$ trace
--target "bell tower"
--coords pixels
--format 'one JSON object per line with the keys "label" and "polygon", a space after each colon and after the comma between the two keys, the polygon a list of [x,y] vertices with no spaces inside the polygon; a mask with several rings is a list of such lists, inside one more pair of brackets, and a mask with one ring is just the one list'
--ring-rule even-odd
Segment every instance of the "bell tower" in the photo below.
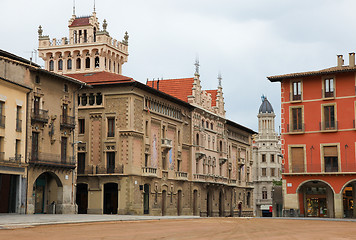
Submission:
{"label": "bell tower", "polygon": [[122,65],[128,60],[128,39],[129,37],[126,31],[122,42],[112,38],[107,30],[108,22],[104,19],[101,30],[95,10],[88,16],[76,16],[73,9],[73,14],[68,23],[69,33],[69,37],[62,37],[60,40],[55,38],[51,39],[47,36],[43,35],[43,30],[41,25],[38,30],[39,44],[38,50],[39,56],[45,61],[45,69],[60,74],[86,73],[104,71],[113,73],[122,74]]}

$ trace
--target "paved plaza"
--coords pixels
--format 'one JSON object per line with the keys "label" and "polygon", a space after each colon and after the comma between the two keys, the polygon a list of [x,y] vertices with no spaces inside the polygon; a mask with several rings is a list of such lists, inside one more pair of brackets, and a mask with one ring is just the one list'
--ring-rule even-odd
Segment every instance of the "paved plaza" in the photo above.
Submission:
{"label": "paved plaza", "polygon": [[192,216],[152,216],[106,215],[15,215],[7,214],[5,215],[0,215],[0,239],[29,239],[36,238],[36,240],[47,239],[55,240],[65,238],[66,240],[91,239],[138,239],[142,240],[149,239],[212,239],[216,240],[221,239],[236,239],[240,238],[251,239],[349,239],[355,239],[356,233],[356,224],[355,220],[335,219],[306,219],[300,218],[296,219],[286,218],[203,218]]}

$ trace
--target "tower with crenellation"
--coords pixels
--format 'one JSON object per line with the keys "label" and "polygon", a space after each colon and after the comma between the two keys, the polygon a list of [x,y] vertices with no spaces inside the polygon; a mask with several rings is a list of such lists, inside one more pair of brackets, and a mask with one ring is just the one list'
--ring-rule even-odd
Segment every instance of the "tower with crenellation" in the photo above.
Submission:
{"label": "tower with crenellation", "polygon": [[107,30],[107,21],[104,19],[101,30],[95,10],[90,16],[76,16],[73,9],[73,14],[68,23],[69,33],[69,37],[63,37],[59,39],[54,38],[50,39],[49,35],[43,35],[43,30],[41,25],[38,30],[39,44],[38,50],[39,56],[45,61],[45,69],[60,74],[67,74],[97,72],[105,71],[113,73],[122,74],[122,65],[128,60],[128,39],[129,37],[126,31],[122,42],[112,38]]}

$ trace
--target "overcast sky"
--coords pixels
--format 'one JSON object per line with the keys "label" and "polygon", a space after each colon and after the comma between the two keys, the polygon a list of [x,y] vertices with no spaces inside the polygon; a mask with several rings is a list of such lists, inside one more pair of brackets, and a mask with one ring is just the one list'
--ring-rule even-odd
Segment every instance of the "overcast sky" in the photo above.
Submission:
{"label": "overcast sky", "polygon": [[[217,76],[221,71],[227,118],[257,131],[257,115],[262,93],[267,96],[276,113],[276,131],[280,124],[280,83],[270,83],[265,77],[287,73],[322,69],[336,65],[336,54],[343,54],[347,65],[349,52],[356,51],[356,13],[356,1],[352,0],[240,0],[125,0],[96,0],[96,10],[100,23],[106,18],[108,25],[107,29],[113,38],[122,40],[126,30],[129,34],[129,61],[123,65],[123,74],[145,83],[147,78],[181,78],[194,76],[194,60],[199,56],[202,85],[204,89],[215,89],[218,83]],[[73,0],[50,1],[46,0],[0,0],[1,15],[0,48],[29,59],[32,51],[38,47],[38,26],[42,25],[45,34],[57,39],[68,35],[68,21],[72,14]],[[93,12],[93,0],[76,0],[76,16],[89,15]]]}

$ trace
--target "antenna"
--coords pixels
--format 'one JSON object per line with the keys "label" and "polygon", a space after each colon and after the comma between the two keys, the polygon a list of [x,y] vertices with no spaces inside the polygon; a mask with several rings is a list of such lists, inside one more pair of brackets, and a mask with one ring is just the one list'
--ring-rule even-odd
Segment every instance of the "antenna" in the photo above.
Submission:
{"label": "antenna", "polygon": [[75,15],[75,0],[73,0],[73,15]]}

